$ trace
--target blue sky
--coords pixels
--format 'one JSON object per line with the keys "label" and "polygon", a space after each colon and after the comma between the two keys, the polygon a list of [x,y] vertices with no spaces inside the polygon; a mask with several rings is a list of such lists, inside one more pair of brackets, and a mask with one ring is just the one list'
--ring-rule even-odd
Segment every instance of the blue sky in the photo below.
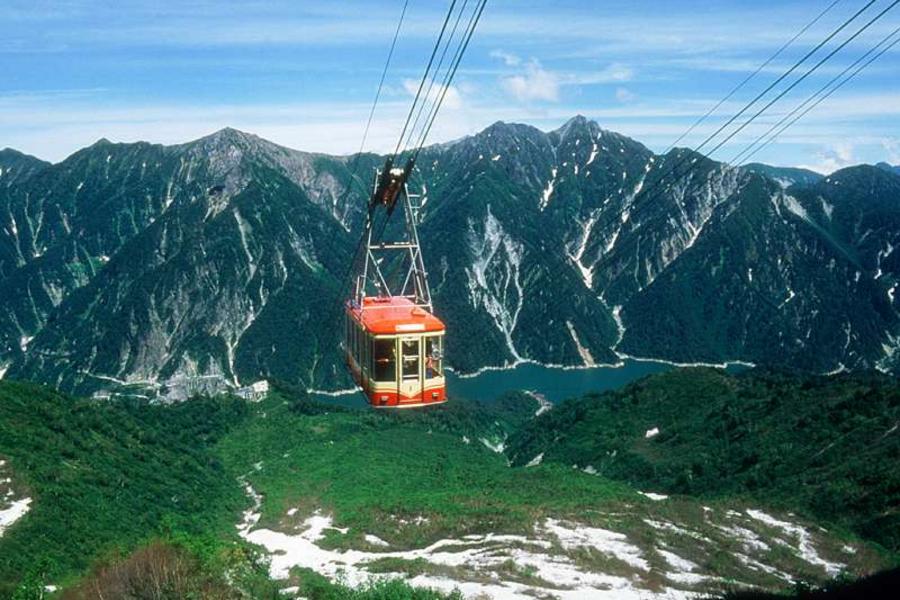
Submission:
{"label": "blue sky", "polygon": [[[0,144],[56,161],[103,136],[114,141],[185,142],[228,125],[298,149],[343,153],[355,152],[403,0],[337,1],[150,1],[6,0],[0,11]],[[490,0],[431,138],[436,142],[471,134],[498,120],[524,122],[551,130],[578,112],[660,151],[832,1],[656,1]],[[900,44],[756,156],[766,162],[828,170],[858,162],[900,161]],[[449,0],[412,0],[367,149],[385,150],[394,143]],[[841,0],[829,13],[681,145],[695,145],[866,2],[862,0]],[[776,120],[900,25],[899,5],[770,110]],[[764,120],[751,126],[714,155],[728,161],[766,128]],[[837,39],[837,44],[891,2],[880,0]]]}

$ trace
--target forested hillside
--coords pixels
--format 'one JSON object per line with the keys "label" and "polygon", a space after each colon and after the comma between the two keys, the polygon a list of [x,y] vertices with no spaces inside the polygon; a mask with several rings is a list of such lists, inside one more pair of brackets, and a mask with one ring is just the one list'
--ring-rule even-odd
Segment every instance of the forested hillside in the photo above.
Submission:
{"label": "forested hillside", "polygon": [[[453,593],[578,598],[590,594],[678,597],[754,586],[783,591],[797,579],[817,585],[839,576],[856,577],[896,564],[894,503],[896,443],[886,420],[896,416],[896,387],[885,377],[808,380],[783,375],[749,374],[737,378],[707,370],[686,370],[649,378],[621,393],[574,400],[548,410],[529,394],[513,393],[488,406],[460,401],[423,411],[377,412],[317,404],[301,390],[283,385],[256,405],[221,396],[162,406],[140,399],[82,400],[29,384],[0,382],[0,469],[10,491],[0,503],[5,529],[0,532],[0,597],[34,598],[55,587],[62,598],[92,598],[102,589],[114,598],[123,585],[152,585],[146,573],[166,573],[176,597],[259,598],[437,598]],[[794,412],[782,407],[793,398],[810,409]],[[799,432],[790,443],[786,429]]]}
{"label": "forested hillside", "polygon": [[513,464],[522,465],[541,454],[543,461],[589,469],[600,475],[654,491],[707,498],[740,495],[805,512],[849,528],[894,550],[900,549],[900,474],[896,467],[900,458],[900,389],[895,378],[878,374],[815,377],[753,371],[734,376],[712,369],[678,370],[635,383],[619,391],[591,395],[567,401],[527,425],[509,440],[506,451]]}

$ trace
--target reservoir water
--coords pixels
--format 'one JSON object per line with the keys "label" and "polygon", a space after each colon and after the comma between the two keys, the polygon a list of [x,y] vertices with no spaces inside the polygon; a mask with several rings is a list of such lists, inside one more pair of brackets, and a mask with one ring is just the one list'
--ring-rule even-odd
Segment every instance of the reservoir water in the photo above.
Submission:
{"label": "reservoir water", "polygon": [[[461,376],[453,372],[447,373],[447,390],[449,399],[462,398],[486,402],[492,401],[507,392],[515,390],[527,390],[541,394],[549,401],[557,403],[574,396],[579,396],[591,391],[603,391],[617,389],[644,376],[677,368],[669,363],[639,359],[626,359],[621,366],[601,366],[590,368],[567,369],[527,363],[508,369],[483,371],[473,376]],[[366,404],[363,395],[358,392],[341,395],[312,394],[315,399],[329,403],[361,407]],[[739,370],[743,367],[733,366],[728,370]]]}

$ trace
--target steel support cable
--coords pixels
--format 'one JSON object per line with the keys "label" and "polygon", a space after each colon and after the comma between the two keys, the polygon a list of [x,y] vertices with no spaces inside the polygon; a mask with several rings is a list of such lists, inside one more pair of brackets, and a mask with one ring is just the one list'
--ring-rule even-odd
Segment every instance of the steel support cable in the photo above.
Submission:
{"label": "steel support cable", "polygon": [[462,52],[465,46],[465,41],[471,36],[472,27],[480,8],[482,4],[481,0],[477,0],[472,11],[465,28],[464,33],[457,46],[453,56],[439,88],[437,97],[430,108],[416,141],[411,147],[413,151],[413,156],[418,156],[418,150],[421,146],[428,123],[432,121],[442,102],[443,96],[448,90],[452,80],[454,71],[453,66],[458,63]]}
{"label": "steel support cable", "polygon": [[432,96],[432,91],[440,73],[449,49],[457,33],[461,19],[464,13],[469,0],[464,0],[457,14],[454,24],[442,50],[440,58],[431,78],[430,82],[422,101],[419,105],[415,118],[409,130],[407,138],[405,142],[401,142],[401,148],[405,149],[415,137],[415,132],[421,118],[424,109],[429,103],[433,104],[436,100],[431,100]]}
{"label": "steel support cable", "polygon": [[693,150],[698,153],[705,146],[740,117],[769,92],[796,70],[814,54],[848,26],[855,20],[865,11],[874,4],[876,0],[869,0],[865,5],[844,22],[785,72],[761,92],[751,101],[747,104],[736,114],[709,136],[698,146]]}
{"label": "steel support cable", "polygon": [[[466,49],[483,10],[487,0],[479,0],[480,4],[477,4],[469,20],[464,38],[461,39],[461,43],[457,50],[451,63],[451,67],[444,82],[444,86],[441,93],[428,116],[428,128],[423,133],[421,140],[424,144],[424,140],[434,121],[445,96],[450,83],[458,67],[462,57]],[[379,231],[377,239],[379,239],[387,228],[389,219],[386,218]],[[421,145],[417,145],[414,149],[411,158],[415,161],[421,149]]]}
{"label": "steel support cable", "polygon": [[859,66],[856,70],[808,107],[801,113],[795,117],[761,145],[743,159],[744,162],[769,145],[785,131],[803,117],[851,80],[863,70],[899,43],[900,43],[900,36],[863,64]]}
{"label": "steel support cable", "polygon": [[666,154],[693,131],[754,78],[766,67],[770,64],[798,39],[826,15],[832,8],[838,4],[841,0],[833,0],[833,2],[829,5],[812,20],[808,23],[755,70],[743,80],[715,105],[696,121],[682,134],[664,150],[662,154]]}
{"label": "steel support cable", "polygon": [[[353,183],[358,185],[365,196],[369,193],[356,178],[359,161],[363,152],[374,116],[383,88],[386,77],[396,46],[409,4],[409,0],[405,0],[401,12],[391,43],[389,51],[385,62],[372,106],[370,110],[359,149],[348,169],[350,176],[350,181],[345,189],[341,204],[346,201]],[[342,287],[350,275],[356,262],[356,258],[363,243],[362,237],[356,247],[347,273],[341,283]]]}
{"label": "steel support cable", "polygon": [[[356,179],[356,175],[358,164],[366,143],[373,119],[383,88],[386,77],[396,46],[408,6],[410,0],[405,0],[403,5],[398,23],[394,33],[390,47],[380,79],[372,106],[369,112],[359,149],[355,156],[351,165],[348,169],[351,175],[351,183],[355,182],[361,187],[364,194],[369,194]],[[346,195],[349,191],[350,185],[345,188],[345,197],[341,200],[346,200]]]}
{"label": "steel support cable", "polygon": [[713,149],[709,151],[708,155],[712,154],[730,140],[769,108],[822,66],[836,54],[870,27],[898,4],[900,4],[900,0],[894,0],[891,4],[884,9],[859,29],[852,35],[830,52],[815,65],[780,93],[750,118],[733,131],[724,139],[717,144]]}
{"label": "steel support cable", "polygon": [[[741,124],[738,129],[730,134],[721,142],[708,152],[700,152],[700,149],[743,114],[778,83],[782,81],[826,43],[832,39],[876,1],[871,0],[845,21],[814,48],[769,86],[700,145],[692,151],[704,158],[709,158],[718,149],[785,95],[844,47],[895,6],[900,0],[896,0],[872,19],[818,63],[755,114]],[[671,175],[676,173],[689,159],[693,165],[699,158],[691,158],[690,154],[686,154],[675,161],[674,166],[661,176],[653,186],[642,191],[643,196],[655,190]]]}
{"label": "steel support cable", "polygon": [[441,94],[437,102],[434,103],[427,117],[418,140],[414,146],[413,156],[417,157],[426,140],[430,128],[430,124],[433,123],[440,108],[443,102],[444,96],[448,93],[459,64],[468,45],[468,41],[474,33],[474,29],[477,24],[486,1],[479,0],[476,4],[470,17],[466,27],[466,31],[458,46],[447,72],[441,85]]}
{"label": "steel support cable", "polygon": [[875,52],[883,45],[893,38],[896,33],[900,32],[900,26],[886,36],[877,44],[868,50],[801,103],[789,112],[784,115],[765,132],[743,150],[733,157],[729,164],[737,164],[741,162],[744,156],[750,152],[771,133],[777,129],[797,113],[801,111],[823,93],[836,82]]}
{"label": "steel support cable", "polygon": [[[451,67],[445,79],[446,84],[428,116],[427,124],[427,128],[423,133],[422,140],[424,141],[433,124],[439,109],[446,95],[446,92],[453,77],[458,68],[463,55],[472,36],[486,4],[487,0],[479,0],[480,4],[477,4],[470,18],[464,38],[462,38],[461,43],[457,50],[451,63]],[[387,214],[384,220],[375,239],[380,239],[383,235],[389,224],[390,218]],[[417,156],[421,146],[418,146],[412,156],[413,160]],[[452,14],[448,11],[448,17]],[[445,26],[442,30],[442,35],[446,24],[445,20]],[[422,86],[420,83],[420,92]],[[430,70],[426,68],[426,72]],[[395,159],[397,155],[395,152]]]}
{"label": "steel support cable", "polygon": [[393,154],[393,160],[396,160],[403,140],[425,83],[427,81],[430,70],[436,55],[453,12],[457,0],[452,0],[443,23],[437,40],[435,44],[428,62],[426,69],[420,82],[415,96],[406,119],[398,142]]}
{"label": "steel support cable", "polygon": [[470,19],[470,26],[468,30],[463,44],[458,51],[451,69],[443,85],[440,96],[430,115],[425,129],[413,154],[413,159],[417,158],[436,119],[437,115],[449,89],[451,84],[484,10],[487,0],[481,0],[480,5],[477,5],[476,9]]}

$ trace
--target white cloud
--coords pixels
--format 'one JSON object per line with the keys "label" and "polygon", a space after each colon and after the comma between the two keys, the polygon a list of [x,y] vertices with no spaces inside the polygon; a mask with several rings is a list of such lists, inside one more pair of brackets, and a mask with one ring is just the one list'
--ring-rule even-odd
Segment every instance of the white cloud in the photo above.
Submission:
{"label": "white cloud", "polygon": [[566,83],[585,84],[583,85],[593,84],[620,83],[630,81],[634,78],[634,70],[629,66],[619,63],[614,63],[599,71],[582,73],[572,76]]}
{"label": "white cloud", "polygon": [[854,154],[854,146],[849,143],[838,143],[817,153],[818,162],[807,165],[800,165],[800,167],[816,171],[825,174],[829,174],[839,169],[859,163]]}
{"label": "white cloud", "polygon": [[624,87],[618,87],[615,92],[615,96],[618,101],[624,103],[630,103],[636,99],[636,95]]}
{"label": "white cloud", "polygon": [[493,50],[489,53],[490,57],[500,60],[507,66],[518,66],[521,62],[521,58],[515,54],[498,49],[497,50]]}
{"label": "white cloud", "polygon": [[543,68],[537,60],[531,60],[526,66],[526,70],[524,74],[503,78],[501,82],[505,90],[521,102],[536,101],[544,101],[555,102],[559,101],[559,93],[560,79],[558,75]]}

